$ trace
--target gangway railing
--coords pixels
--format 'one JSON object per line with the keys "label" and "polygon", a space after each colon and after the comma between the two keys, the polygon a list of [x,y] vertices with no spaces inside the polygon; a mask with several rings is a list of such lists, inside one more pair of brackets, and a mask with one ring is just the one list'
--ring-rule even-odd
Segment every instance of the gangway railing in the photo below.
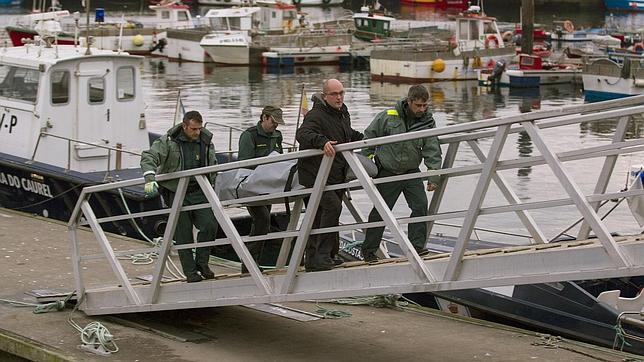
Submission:
{"label": "gangway railing", "polygon": [[[72,258],[77,291],[82,298],[79,308],[90,314],[102,314],[174,309],[407,292],[432,291],[546,282],[644,275],[644,238],[640,236],[614,237],[596,212],[600,201],[644,195],[644,191],[605,192],[619,156],[644,152],[644,139],[626,139],[626,130],[633,119],[644,113],[644,95],[606,102],[569,106],[336,145],[336,157],[344,157],[358,179],[335,185],[326,185],[333,158],[318,150],[308,150],[261,158],[234,162],[157,176],[158,181],[178,179],[178,187],[171,208],[97,218],[88,201],[90,195],[144,183],[142,178],[83,188],[68,225],[72,246]],[[299,267],[310,235],[346,231],[386,226],[406,257],[373,265],[357,262],[330,271],[306,272]],[[207,174],[323,155],[314,187],[221,201],[207,178]],[[369,175],[354,152],[362,148],[418,139],[437,136],[446,149],[442,169],[373,179]],[[118,257],[138,250],[116,250],[101,227],[102,223],[136,218],[167,216],[167,225],[160,246],[152,249],[158,252],[158,259],[149,266],[150,282],[135,283],[132,275],[143,271],[121,263]],[[173,250],[229,244],[250,274],[235,274],[198,283],[164,282],[165,263]],[[240,235],[227,212],[227,206],[261,201],[281,203],[288,198],[296,201],[287,230],[252,237]],[[412,179],[425,179],[430,176],[440,176],[440,188],[433,194],[427,216],[395,218],[376,189],[377,184]],[[351,212],[356,222],[332,227],[313,229],[312,225],[323,192],[344,189],[363,192],[382,216],[383,222],[365,222],[358,212]],[[531,244],[499,249],[468,251],[467,246],[479,216],[515,213],[532,240]],[[498,171],[543,165],[551,170],[567,196],[524,203]],[[531,214],[530,210],[573,205],[596,238],[569,242],[550,242]],[[427,222],[430,227],[438,220],[463,220],[452,253],[419,257],[402,228],[407,223]],[[609,118],[618,119],[613,138],[607,143],[555,151],[545,140],[544,131],[583,123],[604,121]],[[180,211],[210,208],[225,236],[212,241],[172,246],[172,239]],[[452,211],[440,211],[447,186],[452,178],[479,175],[468,208]],[[600,157],[603,161],[593,194],[585,195],[563,163]],[[262,272],[253,260],[245,244],[251,241],[283,239],[276,271]],[[526,132],[541,155],[511,158],[501,158],[508,136],[518,132]],[[96,286],[83,278],[88,263],[106,259],[114,284]],[[208,199],[208,204],[182,206],[188,183],[191,178],[195,179]],[[83,254],[78,229],[85,226],[90,227],[102,252],[98,254]],[[483,206],[491,183],[495,183],[506,201],[507,205]],[[456,162],[460,145],[468,145],[481,163]],[[304,197],[309,197],[305,211],[301,213]],[[490,139],[490,147],[485,150],[481,145]]]}

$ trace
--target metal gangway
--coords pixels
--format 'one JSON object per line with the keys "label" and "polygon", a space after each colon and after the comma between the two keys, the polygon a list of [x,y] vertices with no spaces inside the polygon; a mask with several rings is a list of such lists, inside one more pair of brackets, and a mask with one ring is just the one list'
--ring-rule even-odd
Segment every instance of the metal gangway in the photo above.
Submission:
{"label": "metal gangway", "polygon": [[[644,95],[612,101],[563,107],[336,145],[336,156],[344,156],[357,179],[343,184],[325,186],[333,158],[324,155],[314,187],[273,194],[221,201],[205,175],[257,165],[322,155],[321,150],[308,150],[257,159],[234,162],[158,176],[157,180],[179,179],[177,194],[169,208],[97,218],[88,200],[96,192],[115,192],[118,188],[143,184],[143,178],[83,188],[68,225],[72,248],[72,261],[80,309],[89,315],[138,312],[371,295],[460,289],[549,282],[644,275],[644,235],[613,236],[597,212],[601,201],[644,194],[642,190],[607,192],[609,181],[620,155],[641,154],[644,150],[644,139],[625,139],[630,124],[644,113]],[[404,253],[404,258],[389,259],[382,263],[371,265],[358,261],[328,271],[306,272],[300,265],[309,235],[332,232],[348,232],[386,225]],[[361,148],[421,138],[437,135],[445,150],[442,169],[376,179],[370,178],[354,151]],[[197,283],[167,280],[164,276],[172,250],[229,244],[249,270],[248,274],[236,273]],[[428,217],[397,218],[386,206],[376,188],[376,184],[414,178],[425,178],[432,175],[441,175],[441,186],[431,198]],[[227,211],[230,206],[271,199],[280,204],[286,197],[295,200],[287,230],[254,237],[240,235]],[[364,192],[383,217],[383,222],[367,223],[349,203],[355,222],[322,229],[311,229],[322,191],[339,189]],[[531,237],[531,244],[483,250],[467,250],[478,216],[515,214]],[[167,214],[167,226],[160,245],[133,250],[114,247],[119,243],[102,231],[101,224],[123,220],[137,220]],[[549,167],[567,196],[535,201],[522,202],[499,171],[536,166]],[[415,251],[402,227],[412,222],[427,222],[430,227],[436,222],[449,219],[463,221],[452,252],[420,257]],[[172,245],[171,241],[180,210],[211,208],[226,237],[199,244]],[[555,208],[572,204],[583,218],[576,241],[550,242],[530,214],[531,210]],[[600,144],[573,146],[568,150],[553,149],[544,135],[565,131],[566,126],[600,122],[608,119],[618,120],[611,140]],[[449,180],[469,175],[478,175],[468,207],[458,211],[438,212]],[[283,239],[276,270],[262,272],[254,262],[244,243],[272,239]],[[563,164],[593,158],[603,161],[592,194],[585,195]],[[539,154],[527,157],[501,158],[509,134],[526,132]],[[151,277],[146,281],[136,281],[135,275],[144,271],[140,265],[135,268],[120,259],[122,255],[156,250],[158,258],[146,268]],[[210,203],[181,207],[190,177],[195,177]],[[484,206],[490,183],[494,183],[508,203],[498,206]],[[466,144],[481,162],[458,165],[459,148]],[[105,269],[111,281],[98,283],[86,277],[87,270],[100,266]],[[90,226],[95,239],[80,238],[80,229]],[[102,252],[88,253],[88,246],[96,247],[97,242]],[[304,196],[310,196],[306,210],[301,213]]]}

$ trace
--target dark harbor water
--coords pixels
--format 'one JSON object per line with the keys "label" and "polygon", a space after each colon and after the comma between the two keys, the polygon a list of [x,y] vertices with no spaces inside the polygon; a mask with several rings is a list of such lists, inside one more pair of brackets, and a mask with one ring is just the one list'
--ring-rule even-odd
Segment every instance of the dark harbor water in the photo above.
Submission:
{"label": "dark harbor water", "polygon": [[[207,121],[235,128],[244,129],[256,123],[263,107],[269,104],[283,107],[287,125],[280,126],[285,142],[292,143],[298,121],[298,111],[303,89],[307,97],[319,90],[323,80],[332,77],[343,81],[346,91],[345,102],[349,108],[354,128],[362,131],[378,112],[391,106],[406,94],[409,85],[373,82],[367,69],[344,69],[337,66],[317,66],[297,67],[275,73],[259,68],[237,67],[219,67],[195,63],[170,62],[162,58],[146,58],[143,62],[143,82],[147,118],[150,131],[162,133],[172,125],[179,90],[186,109],[201,111]],[[582,88],[573,85],[545,86],[537,89],[519,90],[504,88],[493,90],[478,87],[475,81],[426,84],[431,94],[430,105],[439,127],[497,117],[584,103]],[[545,165],[501,172],[522,201],[535,201],[566,196],[564,191],[550,170]],[[573,146],[591,146],[610,142],[616,122],[608,119],[592,125],[570,126],[555,134],[545,131],[549,145],[558,150]],[[572,206],[532,211],[533,216],[549,238],[553,236],[578,218],[579,214]],[[545,23],[550,18],[570,18],[578,24],[601,26],[611,15],[596,9],[584,10],[564,8],[560,11],[537,9],[537,21]],[[478,177],[468,176],[450,181],[441,211],[459,210],[467,207]],[[585,193],[591,194],[603,159],[567,163],[565,167]],[[611,231],[631,233],[640,231],[624,202],[606,219]],[[523,134],[509,135],[502,159],[530,156],[536,152],[529,138]],[[640,155],[620,157],[608,190],[613,191],[623,190],[630,165],[644,164]],[[480,217],[479,226],[525,233],[514,213],[499,217]],[[362,2],[353,1],[345,8],[305,8],[313,17],[330,18],[346,15],[350,9],[358,9]],[[426,19],[446,16],[431,9],[391,6],[394,11],[406,18]],[[214,127],[218,150],[236,149],[239,131],[234,131],[231,136],[225,127]],[[498,16],[501,21],[518,21],[519,9],[488,7],[487,14]],[[479,164],[474,154],[464,145],[457,158],[457,165]],[[505,201],[498,189],[492,185],[484,206],[504,205]],[[5,26],[15,14],[27,13],[26,8],[0,9],[0,25]],[[131,15],[138,13],[136,5],[112,5],[107,6],[108,12],[124,12]],[[624,24],[640,27],[644,24],[640,15],[619,14]],[[362,193],[358,192],[352,195],[365,215],[371,206]],[[629,137],[640,137],[643,123],[639,120],[629,131]],[[393,212],[401,216],[409,214],[402,197]],[[496,235],[479,234],[481,238],[498,240]],[[525,243],[523,239],[505,238],[510,243]],[[490,147],[491,139],[480,144],[484,151]],[[455,229],[439,229],[447,234],[456,234]],[[203,14],[208,9],[198,8],[195,13]],[[68,2],[73,11],[79,4]],[[348,213],[342,218],[349,222]]]}

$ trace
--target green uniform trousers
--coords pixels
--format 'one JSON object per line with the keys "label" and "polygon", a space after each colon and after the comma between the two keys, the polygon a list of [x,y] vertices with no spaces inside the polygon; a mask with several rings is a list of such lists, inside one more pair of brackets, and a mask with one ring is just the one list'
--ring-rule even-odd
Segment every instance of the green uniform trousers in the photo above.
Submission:
{"label": "green uniform trousers", "polygon": [[[412,179],[382,184],[376,186],[390,210],[393,208],[401,193],[403,194],[411,211],[411,217],[427,216],[428,202],[424,185],[423,179]],[[425,222],[408,224],[408,236],[411,242],[417,250],[424,249],[426,242],[426,238],[427,227]],[[380,245],[382,237],[384,231],[384,227],[367,229],[364,241],[362,245],[362,252],[376,252]],[[383,221],[375,206],[370,213],[368,219],[369,222]],[[375,178],[394,176],[395,174],[382,169]],[[418,170],[412,170],[406,173],[420,172]]]}
{"label": "green uniform trousers", "polygon": [[[196,210],[186,211],[180,213],[174,236],[175,244],[187,244],[193,242],[193,225],[199,230],[197,236],[197,241],[202,242],[215,240],[218,228],[218,224],[210,207]],[[207,267],[211,251],[211,247],[201,247],[196,249],[195,253],[190,249],[179,250],[178,252],[183,271],[186,276],[195,275],[199,270],[203,270]],[[187,193],[184,199],[183,206],[187,206],[208,203],[207,199],[201,190]],[[173,193],[170,200],[175,198]]]}
{"label": "green uniform trousers", "polygon": [[[270,213],[271,209],[271,205],[262,205],[258,206],[248,206],[247,208],[252,220],[249,236],[263,235],[270,232],[270,226],[271,218]],[[258,265],[261,264],[261,259],[265,243],[264,241],[255,241],[257,242],[246,243],[247,248],[255,261]],[[247,270],[244,266],[241,272],[245,272]]]}

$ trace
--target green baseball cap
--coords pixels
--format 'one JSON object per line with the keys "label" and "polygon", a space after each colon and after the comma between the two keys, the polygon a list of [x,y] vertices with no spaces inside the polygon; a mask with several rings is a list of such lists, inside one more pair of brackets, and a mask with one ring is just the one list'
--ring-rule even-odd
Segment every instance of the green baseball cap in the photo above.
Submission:
{"label": "green baseball cap", "polygon": [[265,106],[262,111],[262,115],[268,115],[272,117],[274,121],[278,123],[279,124],[284,125],[285,123],[282,116],[282,111],[283,110],[278,107],[270,106]]}

